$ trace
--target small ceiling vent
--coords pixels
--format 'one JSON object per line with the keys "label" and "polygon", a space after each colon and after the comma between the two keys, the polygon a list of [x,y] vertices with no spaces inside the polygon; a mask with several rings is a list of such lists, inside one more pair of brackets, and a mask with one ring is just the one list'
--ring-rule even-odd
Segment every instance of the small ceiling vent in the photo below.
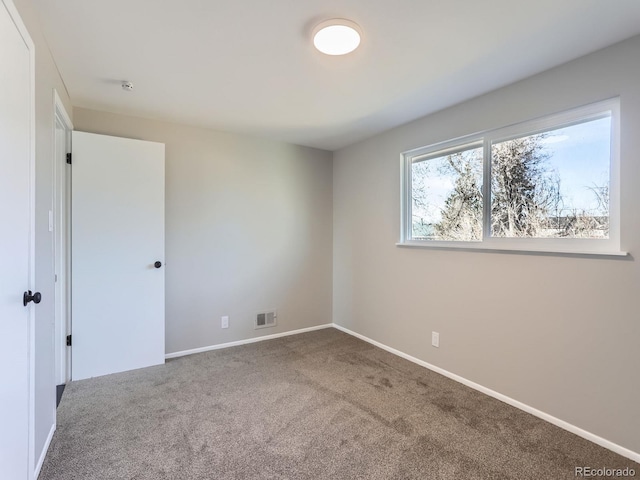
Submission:
{"label": "small ceiling vent", "polygon": [[255,329],[259,329],[264,328],[276,326],[277,322],[277,314],[275,310],[267,312],[261,313],[256,314]]}

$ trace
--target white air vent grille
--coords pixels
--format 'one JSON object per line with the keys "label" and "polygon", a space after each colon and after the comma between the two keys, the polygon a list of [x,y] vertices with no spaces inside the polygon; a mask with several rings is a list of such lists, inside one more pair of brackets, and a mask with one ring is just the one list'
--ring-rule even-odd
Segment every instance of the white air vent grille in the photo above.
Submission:
{"label": "white air vent grille", "polygon": [[270,312],[258,313],[256,316],[255,325],[255,329],[271,327],[275,326],[277,323],[277,314],[275,310]]}

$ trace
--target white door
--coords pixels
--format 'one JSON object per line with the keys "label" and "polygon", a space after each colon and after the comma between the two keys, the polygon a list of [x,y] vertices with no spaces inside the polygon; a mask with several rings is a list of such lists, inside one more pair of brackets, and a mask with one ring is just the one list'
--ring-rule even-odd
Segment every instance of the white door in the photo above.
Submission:
{"label": "white door", "polygon": [[77,380],[164,363],[164,144],[73,131],[72,139],[72,215],[71,261],[72,319],[72,379]]}
{"label": "white door", "polygon": [[23,306],[23,292],[33,288],[33,220],[34,180],[32,148],[33,82],[32,61],[33,45],[12,3],[6,0],[1,0],[0,5],[0,253],[0,338],[4,341],[0,353],[0,477],[10,479],[27,479],[33,476],[33,406],[33,354],[32,350],[34,310],[33,303]]}

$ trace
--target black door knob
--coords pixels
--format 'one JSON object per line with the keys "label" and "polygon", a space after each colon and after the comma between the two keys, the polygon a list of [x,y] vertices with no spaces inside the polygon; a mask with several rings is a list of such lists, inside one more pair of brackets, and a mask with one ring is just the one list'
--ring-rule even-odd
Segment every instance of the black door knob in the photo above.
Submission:
{"label": "black door knob", "polygon": [[28,303],[32,301],[36,304],[39,304],[41,301],[41,293],[37,291],[34,295],[30,289],[29,291],[23,293],[23,306],[27,306]]}
{"label": "black door knob", "polygon": [[154,267],[157,268],[161,268],[162,264],[160,261],[156,261],[154,264]]}

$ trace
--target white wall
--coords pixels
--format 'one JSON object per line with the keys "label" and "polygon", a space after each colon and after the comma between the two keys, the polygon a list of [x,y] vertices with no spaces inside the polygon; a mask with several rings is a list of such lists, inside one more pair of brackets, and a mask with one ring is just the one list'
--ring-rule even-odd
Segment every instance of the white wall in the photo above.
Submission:
{"label": "white wall", "polygon": [[[127,116],[76,108],[74,112],[74,125],[77,130],[166,143],[166,352],[170,353],[329,323],[332,313],[332,160],[330,152],[252,137]],[[266,309],[278,309],[278,327],[258,330],[252,329],[255,314]],[[230,329],[220,329],[221,315],[230,315]]]}
{"label": "white wall", "polygon": [[41,452],[50,432],[50,427],[55,423],[55,404],[56,400],[54,370],[54,329],[55,325],[54,304],[54,281],[53,238],[52,233],[48,231],[48,212],[53,209],[54,110],[53,101],[53,89],[56,89],[69,114],[71,114],[71,105],[64,85],[42,34],[37,13],[30,0],[13,0],[35,44],[36,74],[36,204],[35,287],[42,295],[42,301],[35,309],[35,351],[36,359],[35,426],[35,451],[37,456]]}
{"label": "white wall", "polygon": [[[338,324],[536,408],[636,452],[640,452],[638,401],[640,394],[640,267],[636,258],[640,253],[640,52],[640,36],[523,81],[418,120],[339,151],[334,156],[334,321]],[[492,129],[615,96],[621,97],[622,248],[633,255],[626,259],[447,251],[396,247],[400,226],[400,202],[399,155],[403,151],[487,129]],[[430,347],[430,331],[440,331],[440,349]]]}

